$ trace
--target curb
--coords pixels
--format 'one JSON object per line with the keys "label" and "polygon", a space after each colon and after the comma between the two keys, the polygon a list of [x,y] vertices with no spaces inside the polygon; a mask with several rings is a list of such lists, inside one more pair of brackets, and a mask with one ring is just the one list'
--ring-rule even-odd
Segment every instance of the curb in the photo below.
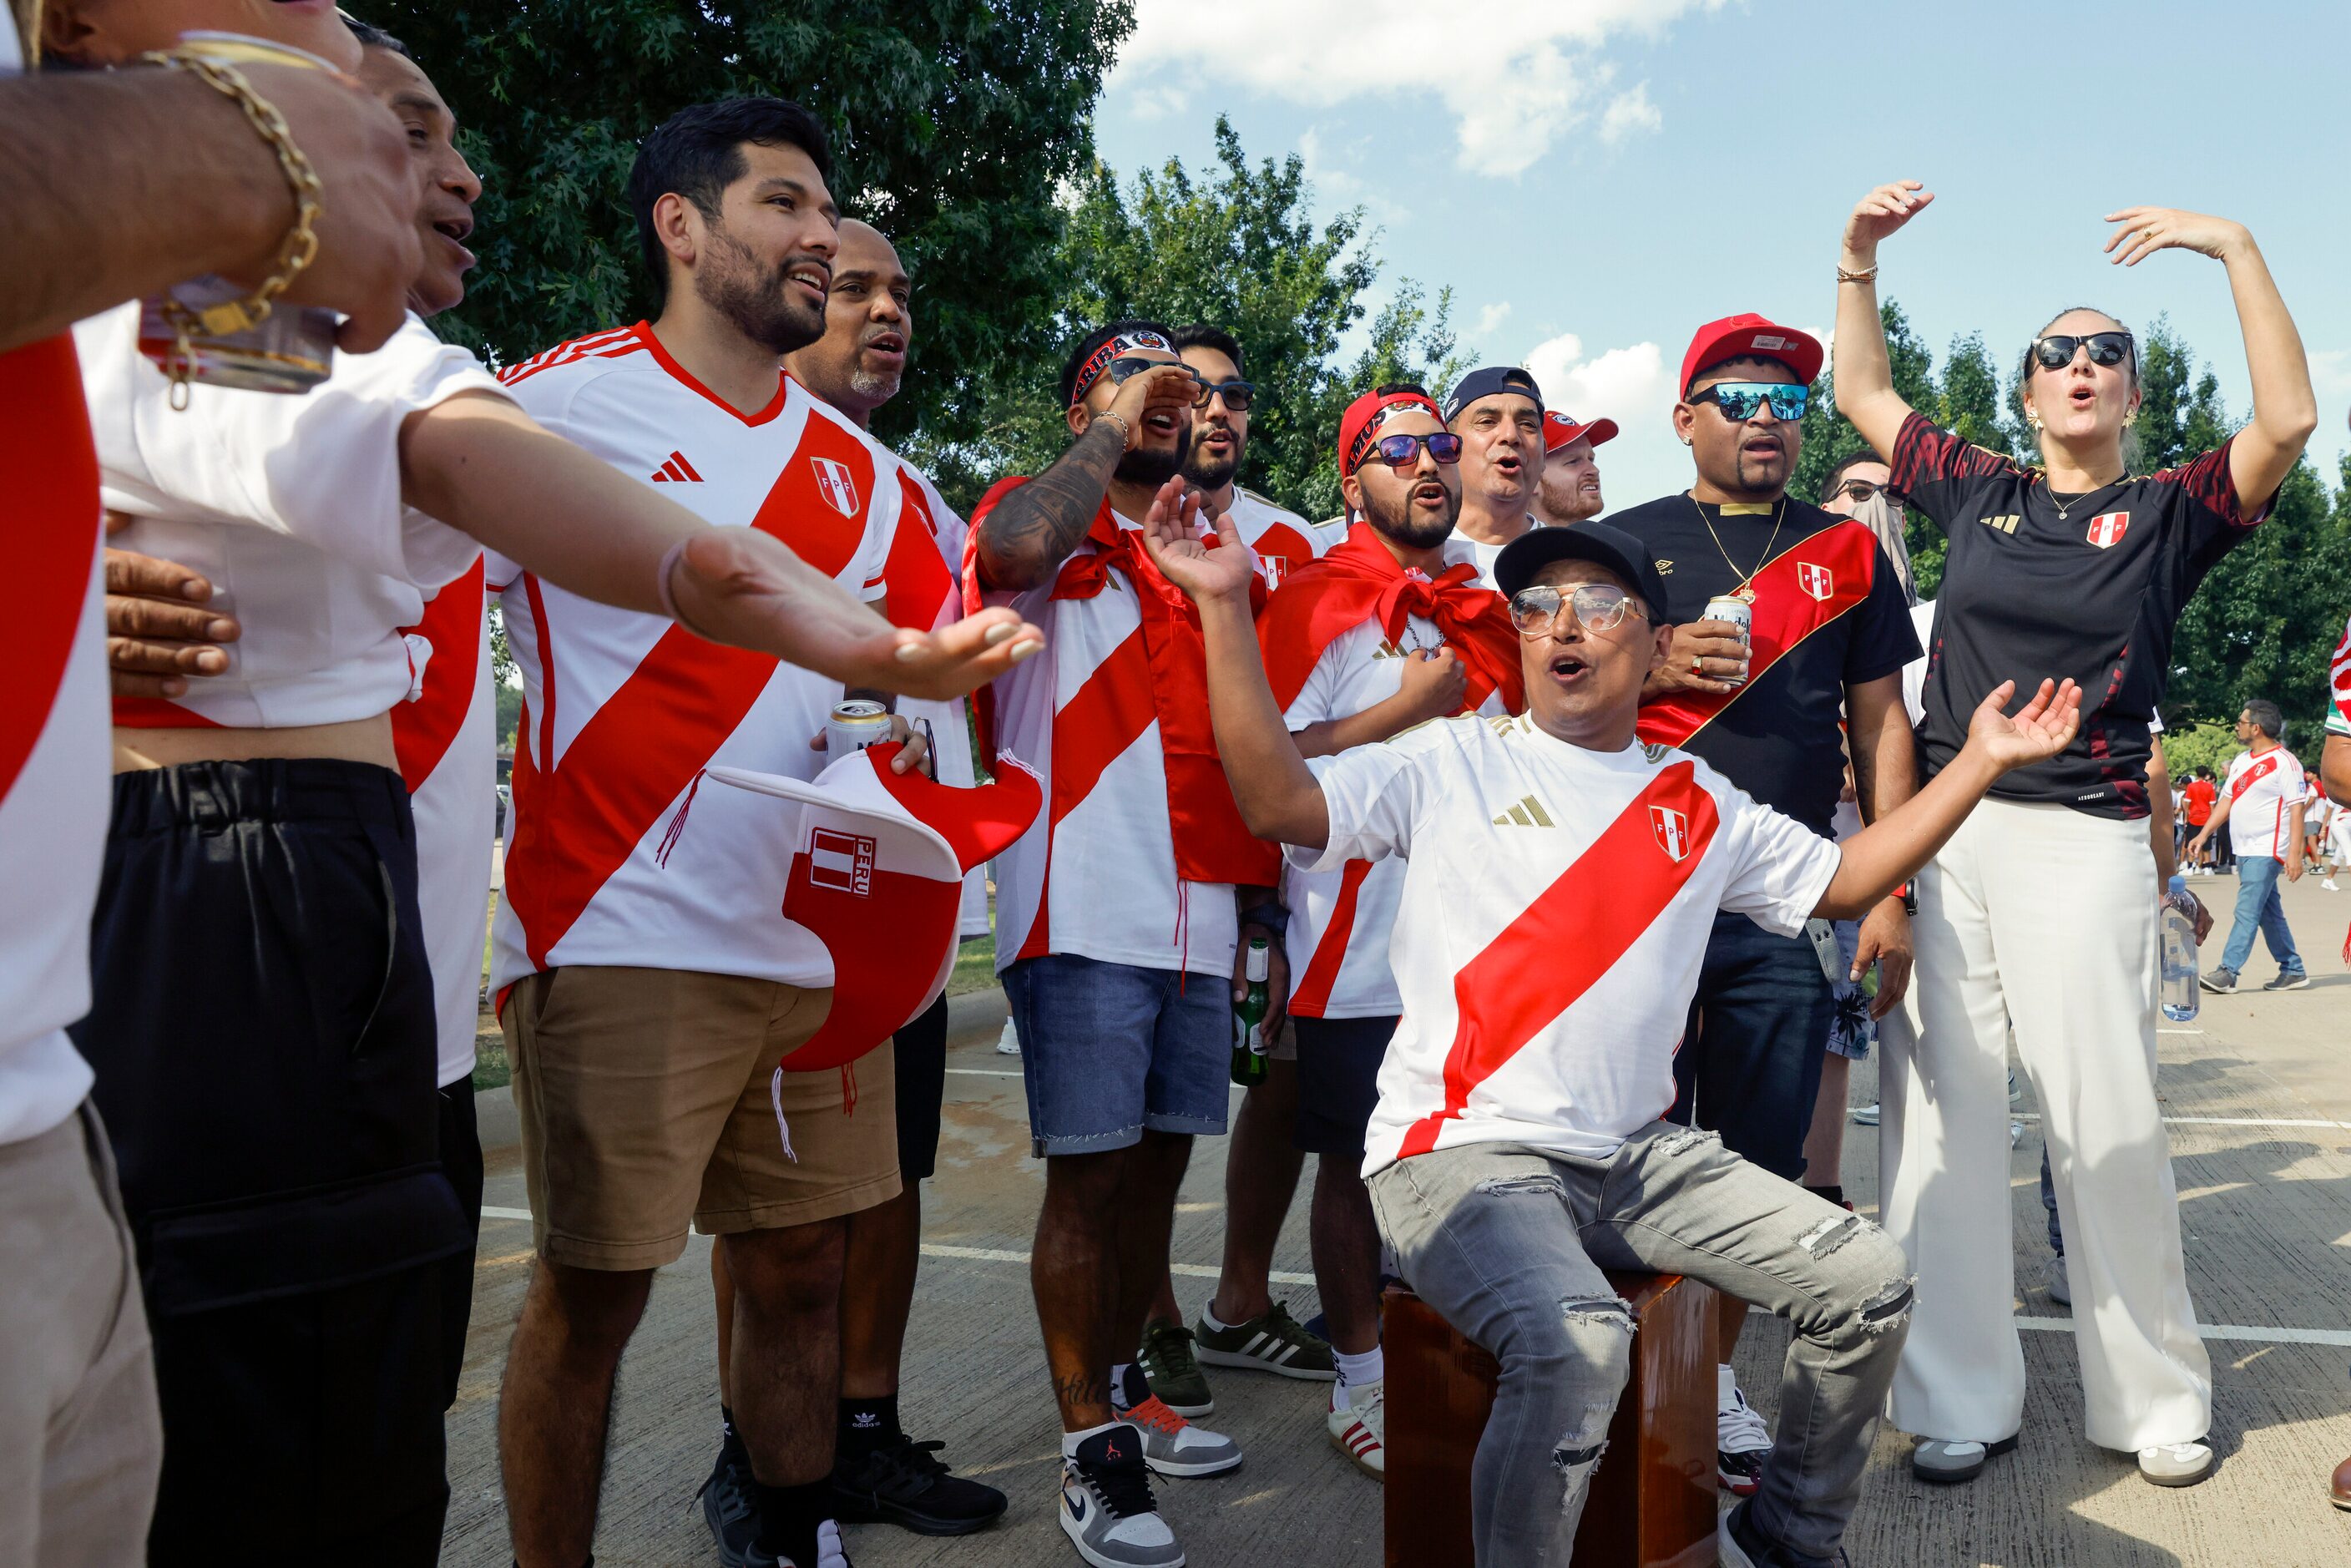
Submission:
{"label": "curb", "polygon": [[[948,1049],[994,1042],[1008,1015],[1008,1005],[1001,988],[990,988],[949,998],[946,1039]],[[519,1119],[512,1099],[511,1084],[476,1092],[475,1105],[479,1140],[485,1152],[517,1146],[519,1140]]]}

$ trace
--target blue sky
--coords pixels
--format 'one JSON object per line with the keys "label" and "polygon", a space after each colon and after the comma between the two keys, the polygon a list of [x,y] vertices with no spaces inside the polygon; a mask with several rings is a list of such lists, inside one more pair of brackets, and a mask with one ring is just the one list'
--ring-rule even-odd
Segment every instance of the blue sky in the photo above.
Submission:
{"label": "blue sky", "polygon": [[1794,0],[1137,0],[1138,28],[1108,82],[1096,123],[1101,154],[1122,173],[1178,155],[1196,167],[1210,161],[1215,117],[1228,113],[1251,156],[1302,152],[1323,212],[1364,206],[1390,277],[1451,287],[1465,347],[1479,359],[1535,367],[1552,401],[1581,417],[1614,416],[1625,433],[1600,455],[1611,509],[1687,486],[1687,456],[1666,426],[1675,368],[1698,323],[1746,308],[1823,332],[1833,319],[1836,244],[1844,214],[1872,183],[1920,178],[1939,200],[1884,249],[1881,292],[1900,303],[1940,359],[1954,335],[1980,329],[2004,363],[2061,308],[2088,302],[2140,329],[2163,312],[2213,367],[2240,417],[2249,396],[2225,271],[2203,256],[2168,251],[2126,271],[2106,263],[2105,212],[2138,203],[2235,217],[2259,239],[2311,353],[2323,418],[2312,451],[2332,483],[2351,401],[2351,221],[2344,199],[2351,127],[2339,108],[2351,7],[2337,4],[1981,3],[1952,7]]}

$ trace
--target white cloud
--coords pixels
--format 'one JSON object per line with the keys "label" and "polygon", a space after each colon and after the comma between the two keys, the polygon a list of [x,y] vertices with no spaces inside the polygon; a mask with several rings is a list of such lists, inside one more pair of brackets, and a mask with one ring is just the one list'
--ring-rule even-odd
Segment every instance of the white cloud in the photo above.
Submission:
{"label": "white cloud", "polygon": [[1620,434],[1597,453],[1607,510],[1615,511],[1687,487],[1691,477],[1688,457],[1670,428],[1673,392],[1663,349],[1653,340],[1609,350],[1588,358],[1578,336],[1565,333],[1528,350],[1520,362],[1537,377],[1547,406],[1586,422],[1606,417],[1617,423]]}
{"label": "white cloud", "polygon": [[2321,350],[2309,352],[2308,357],[2314,387],[2322,394],[2334,395],[2351,392],[2351,350]]}
{"label": "white cloud", "polygon": [[1249,89],[1319,109],[1365,98],[1385,105],[1416,94],[1437,97],[1455,119],[1458,160],[1464,168],[1512,178],[1538,162],[1564,133],[1598,118],[1600,138],[1611,143],[1662,124],[1643,84],[1606,99],[1615,68],[1601,56],[1609,44],[1628,37],[1656,37],[1685,12],[1719,9],[1723,0],[1492,0],[1473,14],[1447,16],[1412,0],[1254,0],[1249,5],[1202,5],[1199,0],[1136,0],[1136,25],[1106,86],[1112,95],[1143,95],[1162,71]]}
{"label": "white cloud", "polygon": [[1189,94],[1182,89],[1173,86],[1156,86],[1139,89],[1125,100],[1129,110],[1138,120],[1154,121],[1182,113],[1189,106]]}
{"label": "white cloud", "polygon": [[1480,311],[1472,336],[1479,339],[1489,338],[1502,326],[1511,313],[1512,306],[1508,300],[1486,305]]}

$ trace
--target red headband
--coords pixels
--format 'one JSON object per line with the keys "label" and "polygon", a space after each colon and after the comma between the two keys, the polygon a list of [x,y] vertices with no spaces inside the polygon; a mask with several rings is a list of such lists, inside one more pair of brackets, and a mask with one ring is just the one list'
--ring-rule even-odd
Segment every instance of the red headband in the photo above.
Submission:
{"label": "red headband", "polygon": [[1409,391],[1385,393],[1368,392],[1354,400],[1342,418],[1338,445],[1340,478],[1343,479],[1354,472],[1369,451],[1382,424],[1398,410],[1416,409],[1426,413],[1444,425],[1443,416],[1437,405],[1424,392]]}
{"label": "red headband", "polygon": [[1129,351],[1141,349],[1155,350],[1175,353],[1174,344],[1158,332],[1145,328],[1129,333],[1116,334],[1105,340],[1088,357],[1074,379],[1071,399],[1072,407],[1081,402],[1092,385],[1113,361]]}

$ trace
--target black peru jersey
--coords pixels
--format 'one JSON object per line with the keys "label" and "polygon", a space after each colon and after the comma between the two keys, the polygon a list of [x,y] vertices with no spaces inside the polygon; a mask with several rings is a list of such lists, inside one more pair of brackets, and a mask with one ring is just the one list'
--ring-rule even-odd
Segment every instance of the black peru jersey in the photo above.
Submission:
{"label": "black peru jersey", "polygon": [[2019,706],[2044,678],[2072,678],[2083,688],[2081,733],[2059,758],[2008,774],[1991,792],[2003,799],[2064,805],[2094,814],[2127,819],[2146,816],[2149,723],[2165,691],[2179,615],[2206,574],[2266,513],[2247,516],[2232,484],[2227,442],[2181,467],[2132,478],[2059,506],[2040,472],[1961,441],[1914,413],[1906,422],[1892,454],[1892,486],[1940,527],[1949,540],[1918,730],[1923,776],[1931,777],[1961,748],[1974,707],[2001,681],[2014,679]]}

